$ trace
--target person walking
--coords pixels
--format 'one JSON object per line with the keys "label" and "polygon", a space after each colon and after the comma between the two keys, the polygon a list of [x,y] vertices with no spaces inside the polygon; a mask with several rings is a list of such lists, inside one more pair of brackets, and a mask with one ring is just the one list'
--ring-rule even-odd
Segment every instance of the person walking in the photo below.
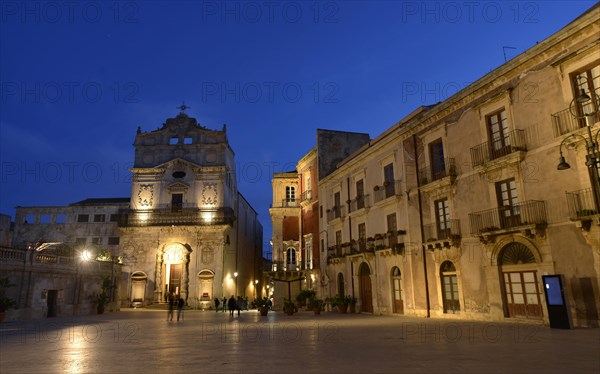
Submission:
{"label": "person walking", "polygon": [[218,312],[220,303],[220,300],[218,298],[214,298],[215,311]]}
{"label": "person walking", "polygon": [[224,296],[222,303],[223,303],[223,312],[225,312],[227,305],[227,298]]}
{"label": "person walking", "polygon": [[185,303],[184,299],[180,296],[177,305],[178,308],[177,321],[179,321],[181,317],[182,322],[183,320],[183,307]]}
{"label": "person walking", "polygon": [[174,296],[170,295],[168,301],[168,310],[167,321],[171,321],[173,320],[174,306],[175,302],[173,297]]}
{"label": "person walking", "polygon": [[238,295],[236,303],[237,315],[240,316],[240,312],[243,307],[243,300],[240,295],[239,297]]}
{"label": "person walking", "polygon": [[234,316],[234,312],[236,308],[236,300],[233,295],[232,295],[228,301],[227,306],[230,312],[230,316],[232,317]]}

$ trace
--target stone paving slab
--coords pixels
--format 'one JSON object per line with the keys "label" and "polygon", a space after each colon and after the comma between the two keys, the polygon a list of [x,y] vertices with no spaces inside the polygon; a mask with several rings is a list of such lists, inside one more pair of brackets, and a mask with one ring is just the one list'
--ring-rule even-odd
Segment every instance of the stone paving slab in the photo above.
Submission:
{"label": "stone paving slab", "polygon": [[352,314],[324,313],[316,317],[310,312],[301,312],[290,317],[280,312],[270,312],[268,317],[262,317],[255,311],[245,311],[239,316],[229,317],[228,313],[205,311],[185,311],[184,320],[168,322],[164,311],[126,309],[119,312],[100,315],[18,322],[6,322],[0,325],[0,373],[68,373],[163,372],[168,373],[371,373],[600,373],[600,329],[555,330],[541,325],[480,322]]}

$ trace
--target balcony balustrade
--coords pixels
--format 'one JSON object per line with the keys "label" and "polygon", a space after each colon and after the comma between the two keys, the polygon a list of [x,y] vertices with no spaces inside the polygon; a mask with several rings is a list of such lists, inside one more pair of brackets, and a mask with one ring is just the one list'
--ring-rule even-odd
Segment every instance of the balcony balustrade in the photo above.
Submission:
{"label": "balcony balustrade", "polygon": [[469,214],[471,230],[471,235],[481,235],[485,233],[531,225],[547,225],[546,205],[544,201],[531,200],[509,206],[504,206],[473,213]]}
{"label": "balcony balustrade", "polygon": [[383,186],[377,186],[377,188],[374,192],[374,197],[375,203],[385,200],[393,196],[400,196],[401,192],[401,180],[395,180],[393,181],[386,181]]}
{"label": "balcony balustrade", "polygon": [[572,220],[581,220],[594,215],[600,214],[598,210],[595,205],[594,196],[591,188],[572,192],[568,192],[566,193],[569,212],[570,218]]}
{"label": "balcony balustrade", "polygon": [[349,211],[350,213],[358,211],[365,208],[369,208],[370,206],[370,197],[367,193],[367,195],[357,197],[351,201],[349,207]]}
{"label": "balcony balustrade", "polygon": [[446,177],[456,177],[457,173],[456,171],[455,158],[445,158],[443,165],[432,166],[428,166],[420,170],[419,175],[419,185],[422,186],[428,184]]}
{"label": "balcony balustrade", "polygon": [[235,220],[235,215],[232,208],[205,209],[195,208],[183,208],[178,211],[174,211],[169,207],[164,209],[156,209],[147,211],[133,210],[121,210],[119,213],[119,227],[126,227],[162,226],[183,225],[188,225],[193,226],[198,225],[202,226],[215,225],[232,225]]}
{"label": "balcony balustrade", "polygon": [[[575,118],[568,108],[561,111],[551,114],[552,123],[554,131],[554,136],[557,137],[574,132],[575,131],[586,126],[586,118]],[[592,122],[595,123],[600,122],[600,112],[597,112],[592,118]]]}
{"label": "balcony balustrade", "polygon": [[525,132],[526,131],[518,129],[507,133],[504,137],[489,141],[483,143],[471,148],[471,158],[473,167],[484,165],[486,163],[518,151],[527,151]]}

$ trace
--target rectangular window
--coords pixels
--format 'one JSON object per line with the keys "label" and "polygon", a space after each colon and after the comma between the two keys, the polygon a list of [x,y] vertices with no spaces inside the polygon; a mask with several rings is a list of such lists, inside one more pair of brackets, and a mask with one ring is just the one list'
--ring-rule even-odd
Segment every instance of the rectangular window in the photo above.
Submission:
{"label": "rectangular window", "polygon": [[450,216],[448,200],[447,197],[443,199],[437,200],[434,203],[436,214],[437,238],[439,240],[445,239],[449,238],[450,234]]}
{"label": "rectangular window", "polygon": [[364,208],[364,183],[363,179],[361,179],[356,182],[356,209],[359,210]]}
{"label": "rectangular window", "polygon": [[386,216],[388,245],[389,248],[392,248],[397,242],[397,221],[396,214],[394,213]]}
{"label": "rectangular window", "polygon": [[66,214],[57,214],[55,219],[55,223],[62,224],[66,223]]}
{"label": "rectangular window", "polygon": [[359,250],[363,251],[366,250],[366,223],[361,223],[358,225],[359,249]]}
{"label": "rectangular window", "polygon": [[109,237],[108,240],[108,245],[117,245],[119,244],[120,238],[118,237]]}
{"label": "rectangular window", "polygon": [[172,212],[181,212],[183,208],[183,194],[172,194],[172,199],[171,204]]}
{"label": "rectangular window", "polygon": [[102,238],[100,237],[94,237],[93,239],[92,237],[91,244],[96,245],[101,245],[102,243]]}
{"label": "rectangular window", "polygon": [[518,226],[520,225],[520,208],[518,204],[519,203],[515,179],[513,178],[496,183],[496,189],[500,222],[501,228],[508,228]]}
{"label": "rectangular window", "polygon": [[510,153],[510,142],[507,117],[506,116],[506,112],[503,108],[502,110],[486,117],[489,139],[490,159],[495,159]]}
{"label": "rectangular window", "polygon": [[171,137],[169,143],[170,145],[174,145],[178,144],[179,140],[177,137]]}
{"label": "rectangular window", "polygon": [[442,178],[446,176],[446,172],[444,155],[442,139],[440,138],[429,144],[429,148],[431,167],[431,175],[427,176],[430,181],[434,181],[438,179]]}
{"label": "rectangular window", "polygon": [[395,193],[395,183],[393,165],[392,163],[389,164],[385,166],[384,167],[384,177],[385,197],[387,198],[394,195]]}
{"label": "rectangular window", "polygon": [[188,145],[192,144],[192,139],[191,137],[187,137],[185,138],[184,139],[184,144]]}
{"label": "rectangular window", "polygon": [[321,252],[324,252],[325,248],[324,239],[321,239],[320,243],[321,247]]}
{"label": "rectangular window", "polygon": [[95,214],[93,218],[93,221],[96,223],[100,223],[105,222],[105,215],[103,214]]}
{"label": "rectangular window", "polygon": [[49,214],[42,214],[40,217],[40,223],[43,224],[47,224],[51,223],[51,215]]}
{"label": "rectangular window", "polygon": [[323,207],[321,204],[319,207],[319,218],[323,218]]}
{"label": "rectangular window", "polygon": [[111,214],[110,217],[110,222],[118,222],[119,215],[117,214]]}
{"label": "rectangular window", "polygon": [[23,223],[27,224],[31,224],[36,223],[36,218],[38,217],[34,214],[26,214],[25,218]]}
{"label": "rectangular window", "polygon": [[[577,103],[577,111],[580,116],[583,116],[587,113],[592,113],[600,107],[600,102],[598,102],[600,93],[600,64],[594,65],[571,75],[571,79],[574,92],[574,98],[578,97],[583,93],[587,94],[592,99],[584,103]],[[585,119],[581,119],[580,124],[581,126],[585,126]],[[595,120],[598,121],[600,117],[600,114],[596,114]]]}
{"label": "rectangular window", "polygon": [[77,222],[80,223],[85,223],[89,222],[89,215],[87,214],[79,214],[77,217]]}
{"label": "rectangular window", "polygon": [[87,242],[87,239],[83,237],[80,237],[75,239],[75,244],[76,248],[80,248],[85,246]]}
{"label": "rectangular window", "polygon": [[341,215],[341,197],[340,192],[336,192],[334,195],[334,204],[333,211],[334,209],[333,217],[335,218],[339,218]]}
{"label": "rectangular window", "polygon": [[339,230],[335,232],[336,247],[337,246],[341,246],[342,242],[342,234],[341,230]]}

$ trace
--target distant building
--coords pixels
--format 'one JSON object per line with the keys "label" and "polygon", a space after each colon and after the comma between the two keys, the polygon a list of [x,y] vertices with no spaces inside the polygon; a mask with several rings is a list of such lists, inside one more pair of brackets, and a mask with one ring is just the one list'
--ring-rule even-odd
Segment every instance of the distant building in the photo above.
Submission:
{"label": "distant building", "polygon": [[[83,310],[79,304],[89,304],[87,298],[99,285],[91,283],[76,292],[86,294],[73,299],[73,276],[82,260],[111,265],[109,271],[117,287],[112,299],[114,307],[145,306],[166,301],[170,297],[183,297],[192,308],[210,308],[215,297],[238,295],[252,298],[262,286],[262,228],[256,212],[237,190],[234,154],[228,143],[225,126],[221,131],[206,129],[182,111],[177,117],[171,118],[158,130],[147,132],[138,131],[136,136],[131,198],[88,199],[63,207],[18,207],[12,248],[4,248],[2,257],[12,257],[15,263],[28,258],[32,264],[43,255],[49,256],[45,268],[39,266],[38,281],[30,282],[18,301],[21,306],[33,308],[30,316],[40,316],[39,288],[62,290],[56,300],[57,309],[68,314]],[[72,267],[63,269],[67,275],[59,282],[43,278],[60,259]],[[17,265],[8,268],[15,279],[20,277]]]}

